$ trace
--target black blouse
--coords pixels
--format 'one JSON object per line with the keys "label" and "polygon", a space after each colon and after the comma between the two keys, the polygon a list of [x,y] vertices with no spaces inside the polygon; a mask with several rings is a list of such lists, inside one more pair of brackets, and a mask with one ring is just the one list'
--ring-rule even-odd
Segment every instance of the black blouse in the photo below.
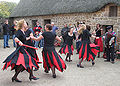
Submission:
{"label": "black blouse", "polygon": [[15,37],[17,37],[24,45],[26,42],[26,37],[24,33],[20,30],[19,29],[16,33]]}
{"label": "black blouse", "polygon": [[74,33],[73,36],[69,36],[68,33],[65,35],[64,36],[65,40],[64,41],[65,44],[72,45],[73,43],[73,38],[75,41],[76,37]]}
{"label": "black blouse", "polygon": [[44,47],[50,47],[54,46],[54,41],[57,35],[55,33],[51,32],[45,32],[41,35],[44,37]]}
{"label": "black blouse", "polygon": [[84,30],[82,34],[80,34],[78,38],[80,39],[81,37],[81,41],[86,41],[90,43],[90,39],[91,35],[87,29],[85,30]]}
{"label": "black blouse", "polygon": [[100,37],[101,35],[101,30],[97,30],[96,28],[96,37]]}
{"label": "black blouse", "polygon": [[[32,40],[30,39],[26,41],[26,45],[34,46],[34,44]],[[25,33],[26,38],[27,37],[30,37],[31,32],[32,34],[31,30],[28,29]]]}

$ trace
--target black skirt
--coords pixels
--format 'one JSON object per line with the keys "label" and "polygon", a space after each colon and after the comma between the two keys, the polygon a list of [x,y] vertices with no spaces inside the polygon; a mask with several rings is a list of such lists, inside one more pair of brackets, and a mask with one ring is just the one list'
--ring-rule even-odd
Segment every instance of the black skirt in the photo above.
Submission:
{"label": "black skirt", "polygon": [[66,69],[66,65],[61,57],[56,51],[54,47],[44,47],[42,53],[43,59],[43,63],[44,69],[50,70],[49,69],[53,67],[51,66],[55,66],[55,68],[62,72],[63,72],[64,69]]}
{"label": "black skirt", "polygon": [[73,55],[73,49],[74,51],[73,45],[71,45],[63,44],[61,47],[61,49],[59,51],[60,54],[62,54],[65,53],[63,54],[69,53]]}
{"label": "black skirt", "polygon": [[83,60],[88,60],[86,61],[94,60],[96,56],[99,51],[99,46],[94,44],[91,44],[85,41],[86,42],[82,42],[81,41],[80,46],[78,50],[79,54],[79,59],[83,58],[81,59]]}

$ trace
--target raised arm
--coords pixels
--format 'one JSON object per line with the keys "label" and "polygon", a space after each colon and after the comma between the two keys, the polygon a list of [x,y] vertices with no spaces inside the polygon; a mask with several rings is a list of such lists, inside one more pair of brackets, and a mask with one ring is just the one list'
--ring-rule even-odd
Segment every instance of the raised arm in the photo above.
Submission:
{"label": "raised arm", "polygon": [[33,33],[31,32],[29,37],[26,37],[26,40],[28,40],[32,37],[30,36],[33,36]]}
{"label": "raised arm", "polygon": [[44,38],[41,34],[38,38],[37,38],[31,35],[30,37],[32,40],[39,41]]}
{"label": "raised arm", "polygon": [[60,36],[59,38],[57,35],[55,39],[59,41],[60,43],[61,41]]}
{"label": "raised arm", "polygon": [[92,38],[96,38],[96,36],[92,35],[91,36]]}

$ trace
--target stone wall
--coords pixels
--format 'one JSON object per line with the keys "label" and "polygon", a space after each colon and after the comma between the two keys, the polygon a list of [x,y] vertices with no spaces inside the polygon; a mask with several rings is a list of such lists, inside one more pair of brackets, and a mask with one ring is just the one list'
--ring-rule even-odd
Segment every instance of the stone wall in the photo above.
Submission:
{"label": "stone wall", "polygon": [[[101,24],[102,25],[113,25],[114,30],[118,35],[118,31],[120,31],[120,25],[119,27],[120,23],[120,7],[118,7],[118,16],[116,17],[109,17],[109,6],[114,6],[114,4],[108,4],[99,11],[91,13],[79,13],[63,14],[52,15],[44,16],[39,16],[25,17],[21,17],[24,18],[30,25],[31,27],[32,25],[32,20],[38,20],[41,24],[43,28],[44,24],[44,20],[47,19],[51,19],[51,22],[54,22],[56,26],[59,26],[57,27],[62,28],[64,25],[65,24],[71,25],[76,24],[77,26],[77,22],[83,21],[88,25],[90,25],[92,29],[91,31],[93,31],[94,30],[97,23]],[[22,18],[14,18],[17,20],[18,20]],[[59,30],[61,30],[60,28]]]}

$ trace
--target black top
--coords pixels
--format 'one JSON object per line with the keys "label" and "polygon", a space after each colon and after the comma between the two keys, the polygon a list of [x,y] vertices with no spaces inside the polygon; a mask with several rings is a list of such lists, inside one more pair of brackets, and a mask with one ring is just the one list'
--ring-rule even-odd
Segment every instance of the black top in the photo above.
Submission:
{"label": "black top", "polygon": [[51,32],[45,32],[41,35],[44,37],[44,47],[50,47],[54,46],[54,41],[57,35],[55,33]]}
{"label": "black top", "polygon": [[3,35],[6,35],[10,33],[10,28],[9,24],[3,24]]}
{"label": "black top", "polygon": [[113,33],[112,35],[112,31],[111,33],[109,32],[108,31],[105,35],[105,44],[108,48],[109,44],[109,43],[112,37],[114,37],[114,44],[113,42],[111,46],[115,46],[114,45],[116,41],[116,37]]}
{"label": "black top", "polygon": [[11,28],[12,35],[15,35],[16,29],[15,30],[16,26],[13,24]]}
{"label": "black top", "polygon": [[63,36],[68,33],[69,29],[68,27],[64,27],[61,31],[61,35]]}
{"label": "black top", "polygon": [[64,43],[68,45],[72,45],[73,43],[73,38],[75,41],[76,37],[74,33],[73,32],[73,36],[69,36],[68,33],[65,35],[64,34],[65,41],[64,39]]}
{"label": "black top", "polygon": [[[34,46],[34,44],[32,40],[30,39],[26,41],[26,45],[33,46]],[[27,37],[30,37],[31,32],[32,34],[31,30],[28,29],[25,33],[26,38]]]}
{"label": "black top", "polygon": [[17,37],[24,45],[26,42],[26,37],[24,33],[20,30],[19,29],[16,33],[15,37]]}
{"label": "black top", "polygon": [[81,41],[85,41],[90,43],[90,39],[91,35],[87,29],[82,31],[84,32],[78,36],[80,37],[77,37],[80,39],[81,37]]}
{"label": "black top", "polygon": [[100,37],[101,35],[101,30],[97,30],[96,28],[95,32],[96,30],[96,37]]}

